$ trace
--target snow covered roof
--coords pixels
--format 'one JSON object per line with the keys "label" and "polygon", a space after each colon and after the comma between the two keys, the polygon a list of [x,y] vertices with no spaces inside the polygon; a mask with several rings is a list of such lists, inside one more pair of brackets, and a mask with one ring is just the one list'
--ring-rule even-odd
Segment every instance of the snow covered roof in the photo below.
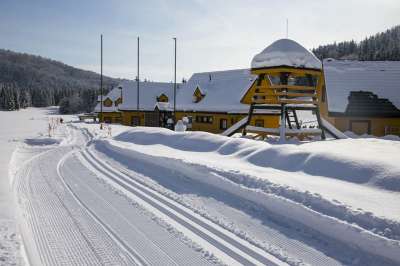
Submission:
{"label": "snow covered roof", "polygon": [[[239,112],[248,112],[250,106],[240,103],[242,97],[254,81],[256,77],[252,75],[248,69],[239,69],[237,70],[233,70],[209,72],[197,73],[193,74],[192,76],[179,92],[177,96],[177,110],[188,111],[228,112],[232,113]],[[201,93],[205,95],[200,101],[195,102],[193,98],[194,93],[197,87],[200,87]]]}
{"label": "snow covered roof", "polygon": [[[115,102],[121,96],[121,92],[118,86],[116,87],[114,87],[108,94],[103,96],[103,101],[105,101],[108,97],[112,102],[112,106],[110,106],[108,107],[103,105],[103,112],[113,112],[118,111],[118,107],[116,105],[115,107]],[[100,112],[101,110],[100,103],[101,99],[101,95],[99,95],[98,98],[98,102],[95,107],[94,112]]]}
{"label": "snow covered roof", "polygon": [[[140,82],[139,87],[139,110],[153,111],[157,103],[157,99],[161,94],[165,94],[168,97],[170,104],[173,100],[173,83],[159,82]],[[119,107],[120,110],[136,110],[137,106],[137,81],[123,81],[118,85],[122,87],[123,99],[123,103]],[[177,84],[177,90],[179,91],[180,84]],[[167,109],[164,103],[161,108]],[[158,105],[160,109],[161,106],[162,105]]]}
{"label": "snow covered roof", "polygon": [[337,112],[344,113],[348,104],[348,98],[351,91],[365,91],[372,92],[380,98],[384,98],[389,100],[400,110],[400,61],[359,61],[337,60],[328,59],[324,61],[324,71],[329,112]]}
{"label": "snow covered roof", "polygon": [[321,69],[322,67],[321,61],[311,52],[306,49],[301,45],[293,40],[287,39],[281,39],[274,42],[254,57],[251,63],[251,68],[261,68],[283,66],[287,66],[291,67],[302,68]]}

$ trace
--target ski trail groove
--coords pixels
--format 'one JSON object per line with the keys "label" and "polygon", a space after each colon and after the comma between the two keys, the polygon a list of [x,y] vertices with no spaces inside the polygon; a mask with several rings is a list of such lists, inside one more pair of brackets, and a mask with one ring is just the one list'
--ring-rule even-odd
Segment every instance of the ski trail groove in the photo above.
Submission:
{"label": "ski trail groove", "polygon": [[60,169],[69,155],[67,155],[61,160],[60,160],[57,166],[57,171],[60,178],[63,183],[68,190],[73,196],[78,203],[91,215],[94,220],[99,223],[112,238],[127,251],[129,252],[129,254],[135,262],[139,265],[151,265],[146,260],[146,259],[142,257],[123,240],[105,223],[101,221],[101,219],[81,200],[79,198],[76,194],[72,189],[70,185],[66,183],[62,174],[61,173]]}
{"label": "ski trail groove", "polygon": [[232,258],[238,263],[246,265],[288,265],[262,250],[241,239],[224,229],[208,221],[191,211],[167,198],[151,188],[133,179],[124,173],[102,162],[95,157],[92,152],[86,149],[82,153],[82,159],[98,172],[136,196],[148,204],[193,233],[210,244],[220,252]]}

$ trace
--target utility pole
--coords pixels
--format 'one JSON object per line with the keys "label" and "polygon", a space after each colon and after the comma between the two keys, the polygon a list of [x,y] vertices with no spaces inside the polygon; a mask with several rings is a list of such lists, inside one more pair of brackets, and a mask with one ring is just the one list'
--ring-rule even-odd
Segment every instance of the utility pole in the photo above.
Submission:
{"label": "utility pole", "polygon": [[139,73],[140,75],[139,68],[139,37],[137,37],[137,110],[139,113]]}
{"label": "utility pole", "polygon": [[100,37],[101,45],[100,50],[101,55],[100,78],[100,91],[101,95],[100,112],[100,129],[103,129],[103,37],[102,33]]}
{"label": "utility pole", "polygon": [[288,19],[286,19],[286,37],[288,40],[288,30],[289,26],[288,23]]}
{"label": "utility pole", "polygon": [[173,38],[174,42],[174,98],[173,109],[173,113],[174,123],[176,123],[176,84],[176,71],[177,53],[177,38],[175,37]]}

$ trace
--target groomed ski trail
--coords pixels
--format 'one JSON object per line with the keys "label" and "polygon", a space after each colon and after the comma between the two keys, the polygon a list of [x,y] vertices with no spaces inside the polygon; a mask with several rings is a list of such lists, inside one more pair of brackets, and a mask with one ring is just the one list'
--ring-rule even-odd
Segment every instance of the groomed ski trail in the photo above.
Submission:
{"label": "groomed ski trail", "polygon": [[248,265],[287,265],[286,263],[279,260],[266,252],[213,223],[156,191],[140,183],[109,165],[97,160],[93,154],[88,150],[82,151],[82,161],[98,175],[103,176],[106,180],[129,194],[133,199],[141,204],[182,232],[197,243],[207,248],[218,258],[225,258],[221,260],[230,265],[235,265],[239,264]]}

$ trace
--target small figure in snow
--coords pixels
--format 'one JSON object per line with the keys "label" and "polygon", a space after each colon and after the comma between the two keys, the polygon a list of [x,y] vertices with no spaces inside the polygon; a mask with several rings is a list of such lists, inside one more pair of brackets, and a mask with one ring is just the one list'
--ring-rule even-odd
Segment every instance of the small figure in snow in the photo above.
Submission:
{"label": "small figure in snow", "polygon": [[52,126],[50,122],[49,121],[48,128],[48,134],[50,138],[51,136],[52,130]]}
{"label": "small figure in snow", "polygon": [[182,132],[186,131],[186,125],[181,121],[183,120],[178,120],[177,124],[175,126],[175,131],[178,132]]}
{"label": "small figure in snow", "polygon": [[111,125],[108,125],[108,137],[112,137],[112,129]]}

